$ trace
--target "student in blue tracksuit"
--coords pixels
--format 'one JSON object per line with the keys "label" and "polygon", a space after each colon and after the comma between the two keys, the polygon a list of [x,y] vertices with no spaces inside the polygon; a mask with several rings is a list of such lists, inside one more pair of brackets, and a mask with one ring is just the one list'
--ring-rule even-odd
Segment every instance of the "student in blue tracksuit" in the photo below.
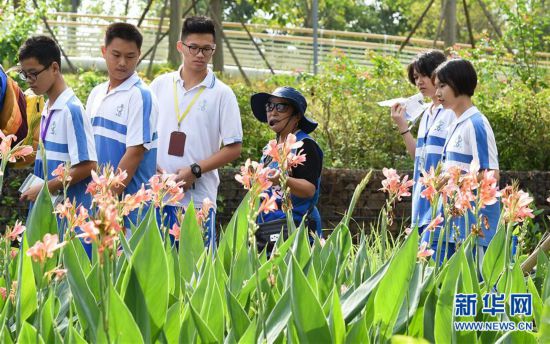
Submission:
{"label": "student in blue tracksuit", "polygon": [[[37,152],[34,170],[35,175],[47,181],[47,187],[52,195],[63,192],[63,184],[51,173],[61,164],[70,165],[69,175],[71,178],[67,192],[67,197],[74,202],[76,207],[82,206],[90,211],[92,200],[90,194],[85,193],[86,187],[91,178],[91,171],[97,167],[97,157],[93,138],[92,127],[81,103],[71,88],[66,85],[61,70],[61,55],[59,47],[54,40],[46,36],[36,36],[28,39],[21,47],[19,51],[19,62],[21,66],[20,77],[27,82],[32,91],[39,95],[47,95],[48,99],[41,115],[40,128],[40,139],[44,148],[44,152]],[[35,201],[43,185],[37,185],[26,190],[21,196],[21,200]],[[86,250],[91,255],[91,245],[83,243]],[[60,233],[62,238],[64,229]]]}
{"label": "student in blue tracksuit", "polygon": [[398,128],[399,132],[403,138],[408,152],[414,160],[414,183],[412,197],[412,205],[411,228],[417,226],[421,234],[432,219],[432,209],[429,201],[420,195],[424,188],[419,182],[423,171],[429,171],[431,167],[435,168],[441,160],[443,148],[447,134],[447,129],[455,117],[451,110],[444,109],[435,94],[435,87],[431,77],[434,70],[447,59],[442,52],[433,50],[423,53],[417,56],[408,66],[408,80],[421,92],[423,96],[432,100],[421,116],[418,132],[417,139],[412,135],[405,117],[405,107],[398,103],[391,108],[391,116]]}
{"label": "student in blue tracksuit", "polygon": [[[303,150],[306,156],[306,160],[303,164],[291,169],[287,184],[289,188],[293,207],[292,212],[295,224],[299,225],[306,215],[308,229],[314,232],[320,237],[322,233],[321,224],[321,217],[316,205],[319,199],[321,175],[323,159],[323,153],[320,146],[308,135],[317,128],[317,123],[305,116],[307,102],[303,95],[295,89],[290,87],[279,87],[272,93],[259,93],[251,96],[251,107],[256,118],[260,121],[268,124],[271,130],[275,132],[278,143],[283,143],[291,132],[296,135],[297,141],[302,141],[303,145],[299,150]],[[257,222],[262,223],[285,218],[285,213],[280,209],[282,200],[279,196],[277,202],[279,210],[259,215]],[[278,182],[278,178],[274,178],[272,187],[266,191],[270,196],[274,194],[281,196],[282,192]],[[264,154],[260,162],[275,169],[279,165]]]}
{"label": "student in blue tracksuit", "polygon": [[[454,111],[455,119],[449,128],[447,138],[443,148],[443,170],[446,171],[453,166],[457,166],[464,172],[469,171],[472,164],[478,164],[480,171],[491,170],[495,171],[495,177],[499,180],[499,165],[497,148],[494,133],[488,120],[473,104],[471,99],[477,84],[477,75],[473,66],[469,61],[461,59],[454,59],[446,62],[438,67],[434,72],[434,79],[436,87],[436,96],[444,108]],[[493,204],[482,208],[480,212],[488,224],[488,228],[482,225],[483,236],[478,236],[477,241],[479,249],[480,259],[496,232],[500,213],[500,200]],[[445,256],[449,257],[455,252],[455,242],[465,240],[471,230],[466,227],[465,215],[452,218],[451,228],[456,226],[458,230],[458,236],[452,235],[447,236],[443,239],[449,244],[447,253],[441,255],[441,260]],[[477,222],[472,212],[467,212],[469,226]]]}

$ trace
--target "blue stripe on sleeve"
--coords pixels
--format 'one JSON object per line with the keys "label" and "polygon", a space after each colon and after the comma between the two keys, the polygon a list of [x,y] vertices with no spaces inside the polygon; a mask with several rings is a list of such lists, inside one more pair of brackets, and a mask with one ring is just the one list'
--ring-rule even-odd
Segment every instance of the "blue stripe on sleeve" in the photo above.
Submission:
{"label": "blue stripe on sleeve", "polygon": [[480,169],[489,169],[489,158],[488,145],[487,134],[483,120],[482,116],[479,113],[471,117],[471,121],[475,131],[476,138],[476,142],[477,150],[479,158]]}
{"label": "blue stripe on sleeve", "polygon": [[455,152],[447,152],[446,155],[447,160],[452,161],[456,161],[468,164],[470,164],[473,158],[472,155],[459,153]]}
{"label": "blue stripe on sleeve", "polygon": [[75,95],[67,102],[67,106],[71,114],[75,136],[77,144],[78,158],[79,161],[85,161],[90,160],[90,158],[87,145],[86,132],[84,127],[82,109],[80,105],[76,101],[77,99]]}
{"label": "blue stripe on sleeve", "polygon": [[61,153],[67,153],[69,152],[68,148],[68,144],[62,144],[45,140],[44,142],[44,146],[47,152],[48,151],[49,151]]}
{"label": "blue stripe on sleeve", "polygon": [[127,127],[124,125],[99,116],[97,116],[92,119],[92,125],[94,126],[98,126],[115,131],[123,135],[126,135],[127,131]]}
{"label": "blue stripe on sleeve", "polygon": [[145,144],[152,141],[151,137],[150,122],[150,117],[152,109],[152,101],[151,90],[144,88],[142,82],[140,81],[134,85],[140,90],[142,96],[143,106],[143,140]]}

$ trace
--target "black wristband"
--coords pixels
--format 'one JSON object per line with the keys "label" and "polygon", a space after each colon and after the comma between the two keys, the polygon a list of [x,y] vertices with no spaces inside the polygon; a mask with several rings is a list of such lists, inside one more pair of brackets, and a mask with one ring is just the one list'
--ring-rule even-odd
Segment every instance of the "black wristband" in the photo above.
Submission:
{"label": "black wristband", "polygon": [[411,131],[410,130],[410,129],[405,130],[407,131],[401,132],[400,131],[400,135],[403,135]]}

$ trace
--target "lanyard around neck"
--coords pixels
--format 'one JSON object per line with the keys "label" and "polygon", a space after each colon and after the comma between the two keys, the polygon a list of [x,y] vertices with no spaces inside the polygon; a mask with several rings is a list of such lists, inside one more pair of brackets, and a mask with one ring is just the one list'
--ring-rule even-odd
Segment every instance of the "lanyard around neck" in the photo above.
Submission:
{"label": "lanyard around neck", "polygon": [[180,114],[179,115],[179,110],[177,92],[176,81],[174,78],[173,82],[174,104],[175,113],[177,117],[178,123],[178,125],[183,121],[191,109],[194,104],[205,89],[206,87],[202,86],[192,99],[191,101],[185,110]]}
{"label": "lanyard around neck", "polygon": [[45,121],[44,126],[41,120],[41,135],[40,135],[42,142],[44,142],[47,134],[47,131],[50,125],[51,120],[55,111],[56,110],[50,110],[49,113],[48,117]]}

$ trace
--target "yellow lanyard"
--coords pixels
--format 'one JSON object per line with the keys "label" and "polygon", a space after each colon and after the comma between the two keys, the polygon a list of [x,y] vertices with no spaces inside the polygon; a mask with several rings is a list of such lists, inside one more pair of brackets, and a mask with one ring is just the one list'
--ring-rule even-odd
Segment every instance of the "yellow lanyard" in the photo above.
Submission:
{"label": "yellow lanyard", "polygon": [[174,104],[175,113],[177,117],[178,121],[178,126],[180,125],[183,120],[187,115],[194,104],[205,89],[203,85],[200,89],[192,99],[191,101],[185,110],[185,111],[178,115],[179,111],[177,92],[176,84],[176,80],[174,78],[173,82]]}

